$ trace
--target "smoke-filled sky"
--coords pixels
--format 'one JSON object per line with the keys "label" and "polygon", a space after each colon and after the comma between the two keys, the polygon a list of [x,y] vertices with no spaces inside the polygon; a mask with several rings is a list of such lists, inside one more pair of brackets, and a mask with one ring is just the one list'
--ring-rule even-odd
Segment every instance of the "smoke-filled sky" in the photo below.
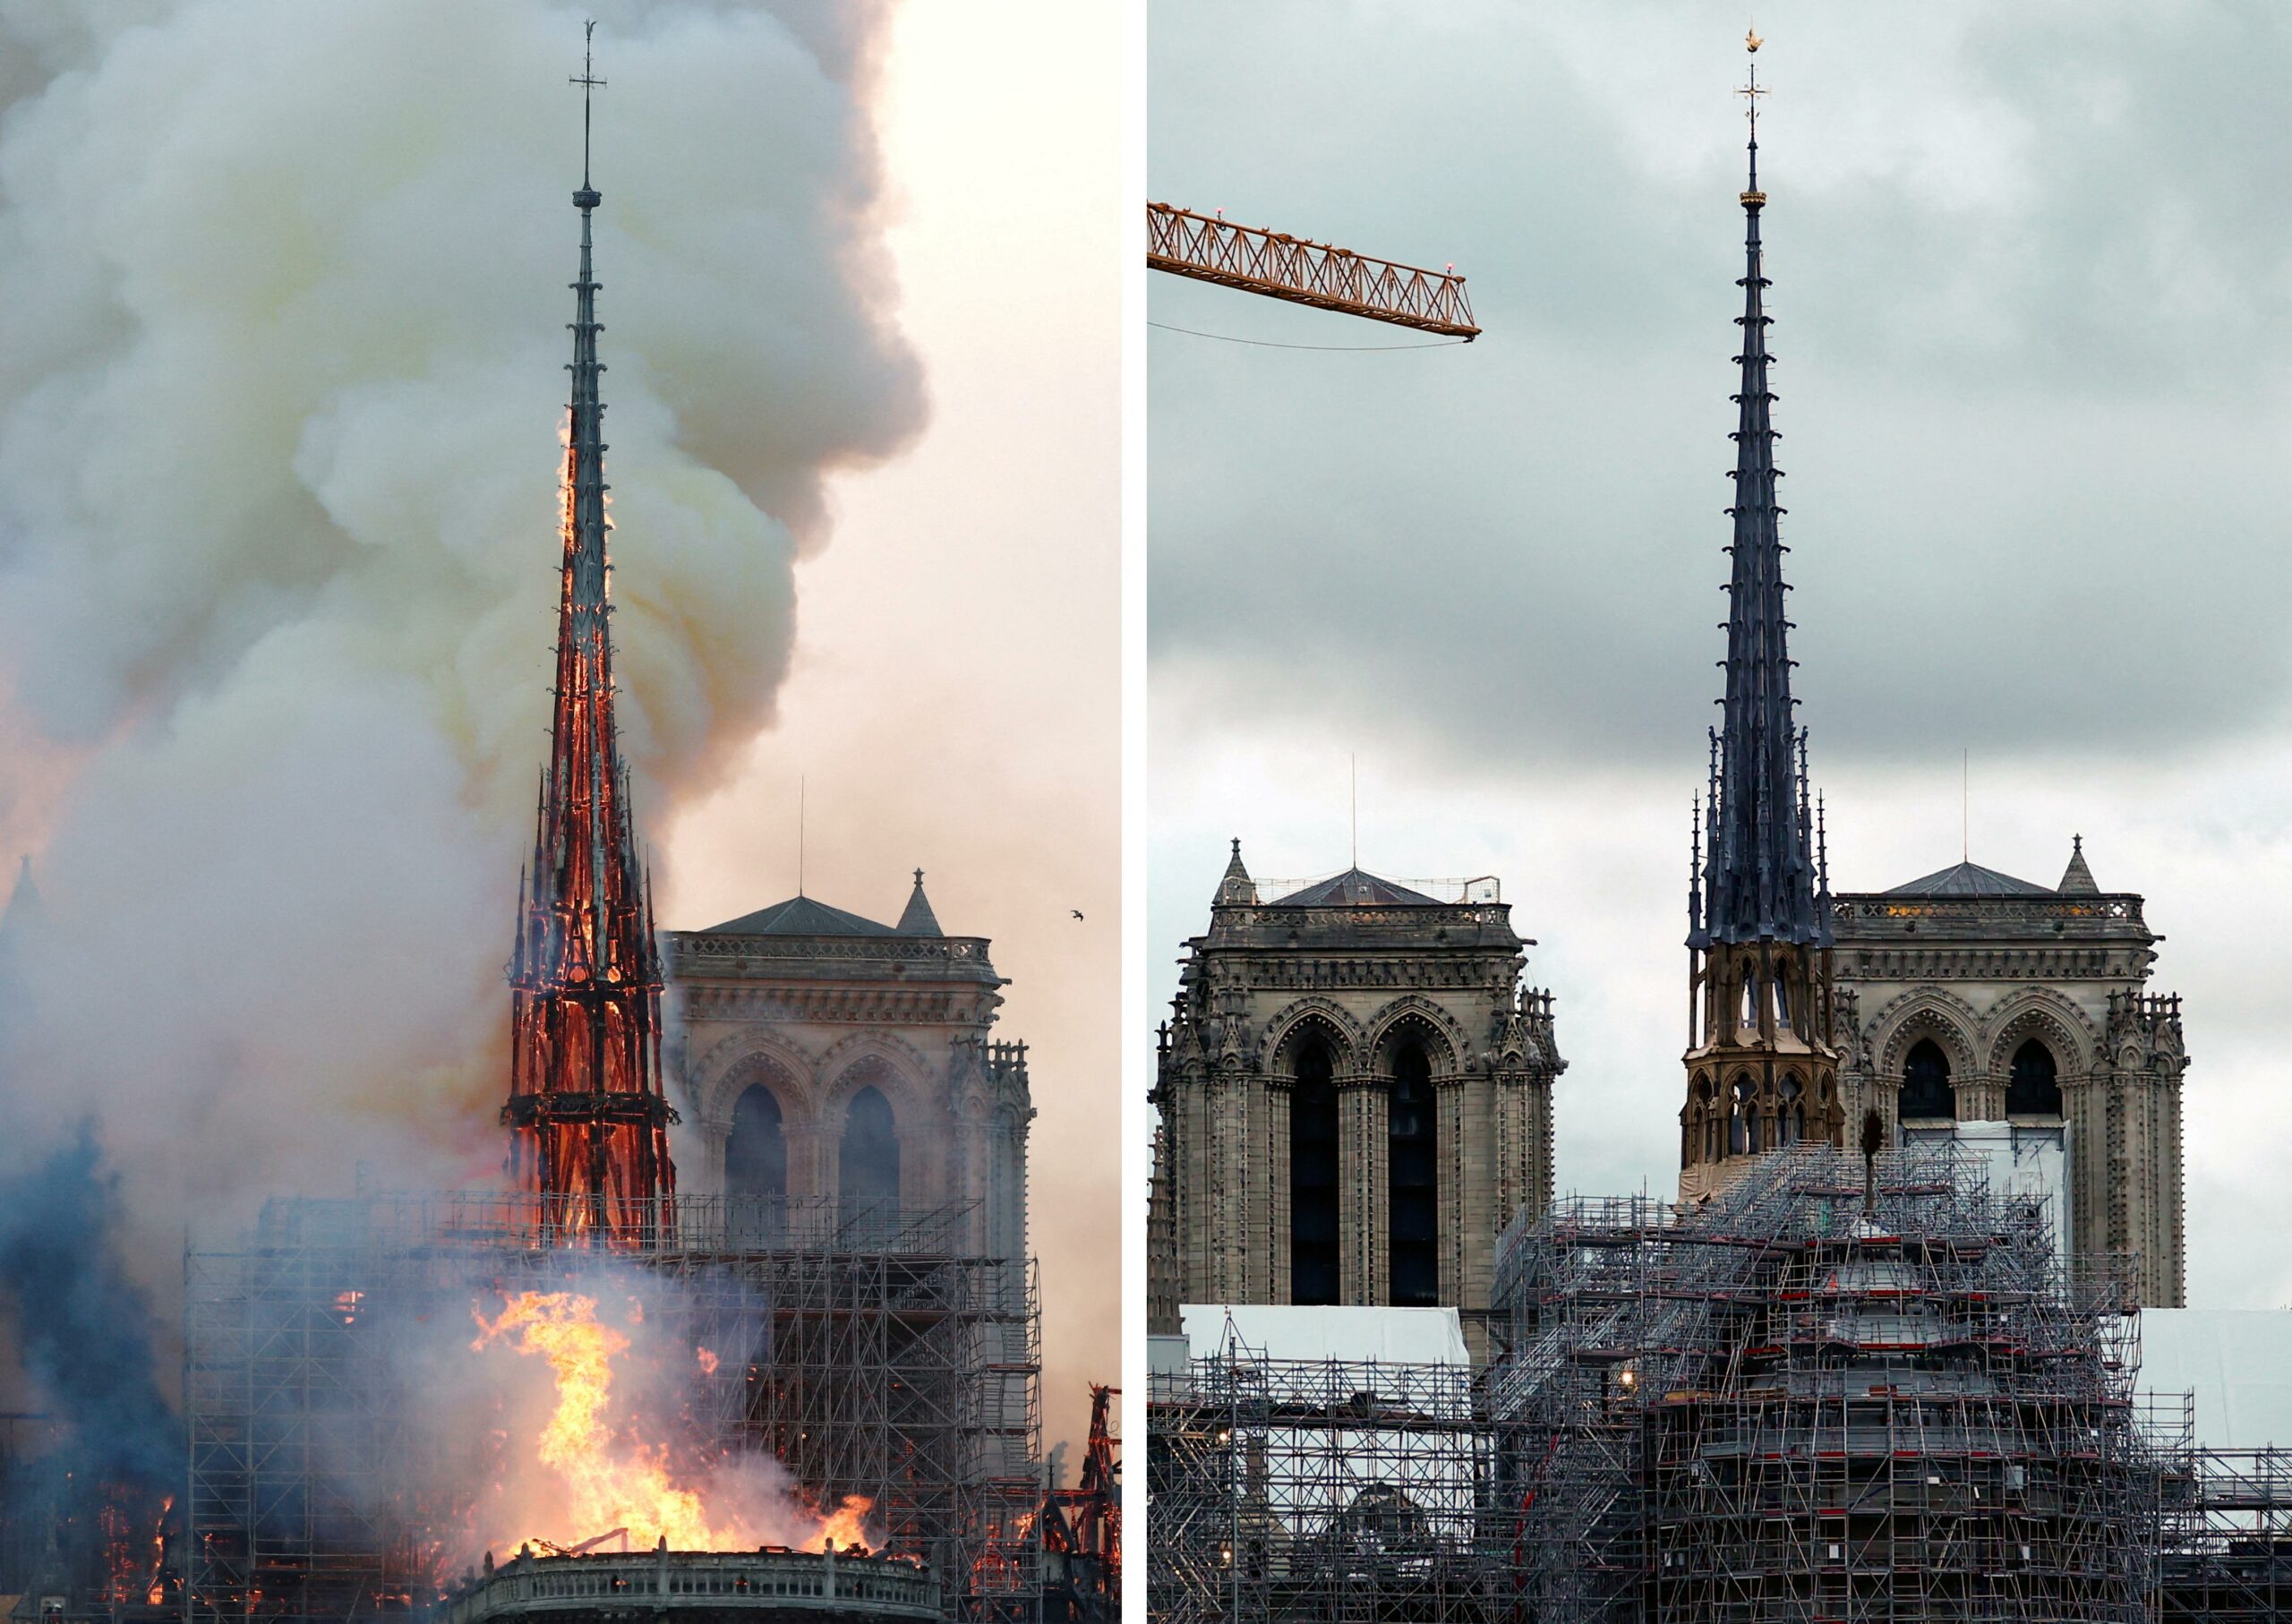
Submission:
{"label": "smoke-filled sky", "polygon": [[[1347,755],[1359,754],[1361,861],[1396,876],[1501,874],[1537,980],[1560,995],[1559,1182],[1588,1192],[1672,1186],[1684,1040],[1686,834],[1718,686],[1742,233],[1742,7],[1713,4],[1154,4],[1150,26],[1150,195],[1368,252],[1464,270],[1485,337],[1468,347],[1318,354],[1150,334],[1151,936],[1162,994],[1179,941],[1202,926],[1231,834],[1261,875],[1327,873],[1347,859]],[[1882,889],[1959,859],[1963,793],[1973,860],[2052,885],[2079,832],[2101,886],[2142,892],[2163,943],[2152,987],[2187,996],[2187,1202],[2191,1304],[2272,1307],[2292,1301],[2292,1188],[2281,1176],[2292,951],[2288,508],[2292,508],[2292,217],[2280,200],[2292,157],[2292,14],[2265,3],[1822,6],[1760,4],[1761,166],[1799,686],[1841,888]],[[1156,277],[1153,321],[1278,344],[1405,345],[1415,335]]]}
{"label": "smoke-filled sky", "polygon": [[[545,732],[579,140],[580,20],[599,17],[595,165],[623,731],[669,925],[710,924],[793,890],[777,775],[796,753],[813,783],[815,895],[883,913],[921,862],[949,927],[995,936],[1012,1030],[1039,1042],[1038,1150],[1037,1188],[1085,1205],[1096,1143],[1082,1114],[1110,1090],[1111,960],[1114,843],[1113,486],[1113,121],[1074,81],[1112,81],[1112,27],[1045,4],[952,21],[885,4],[397,0],[151,0],[100,8],[0,3],[0,850],[34,852],[51,931],[6,1080],[13,1156],[58,1142],[87,1111],[128,1202],[139,1273],[173,1276],[185,1216],[227,1223],[270,1191],[337,1192],[363,1160],[390,1184],[458,1183],[498,1167],[509,927]],[[1058,1404],[1114,1357],[1067,1310],[1052,1322]],[[1099,1269],[1084,1221],[1045,1227],[1047,1278],[1087,1284]],[[1090,912],[1088,944],[1034,918]]]}

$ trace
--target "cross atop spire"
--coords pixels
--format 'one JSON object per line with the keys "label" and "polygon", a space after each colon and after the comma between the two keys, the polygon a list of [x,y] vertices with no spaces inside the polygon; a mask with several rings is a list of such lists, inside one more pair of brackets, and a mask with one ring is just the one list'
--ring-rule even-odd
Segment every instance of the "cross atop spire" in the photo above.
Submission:
{"label": "cross atop spire", "polygon": [[[584,163],[581,192],[577,194],[576,202],[584,208],[593,207],[599,199],[590,185],[591,93],[594,88],[603,88],[607,81],[594,75],[593,68],[593,38],[596,22],[591,19],[585,25],[585,60],[583,75],[568,80],[569,83],[581,86],[584,91]],[[580,201],[584,193],[591,200],[586,204]]]}
{"label": "cross atop spire", "polygon": [[[1755,61],[1749,65],[1747,85],[1736,92],[1747,99],[1749,131],[1749,185],[1741,199],[1747,204],[1764,201],[1764,194],[1759,192],[1757,173],[1757,123],[1759,98],[1769,92],[1757,84]],[[1753,29],[1746,34],[1746,52],[1755,55],[1764,42]]]}
{"label": "cross atop spire", "polygon": [[[1712,733],[1713,756],[1705,804],[1703,891],[1689,941],[1694,947],[1766,938],[1826,944],[1828,916],[1817,904],[1816,841],[1806,780],[1804,732],[1797,725],[1791,691],[1780,517],[1770,389],[1760,223],[1765,197],[1756,184],[1756,98],[1764,94],[1754,75],[1740,93],[1751,99],[1750,186],[1740,195],[1746,214],[1746,275],[1738,283],[1745,291],[1739,389],[1733,524],[1723,724]],[[1746,40],[1750,51],[1762,43],[1754,32]]]}

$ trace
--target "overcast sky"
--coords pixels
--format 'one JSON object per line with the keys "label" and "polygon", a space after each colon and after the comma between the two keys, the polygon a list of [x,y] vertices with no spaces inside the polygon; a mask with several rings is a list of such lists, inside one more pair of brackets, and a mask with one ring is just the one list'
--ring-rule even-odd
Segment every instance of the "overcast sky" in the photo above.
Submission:
{"label": "overcast sky", "polygon": [[[1537,980],[1560,994],[1559,1181],[1564,1191],[1672,1186],[1681,1073],[1687,821],[1717,692],[1741,242],[1743,11],[1740,5],[1154,2],[1149,194],[1374,254],[1465,272],[1484,337],[1471,346],[1315,353],[1151,333],[1151,920],[1159,997],[1173,988],[1176,944],[1202,926],[1230,834],[1259,874],[1310,875],[1346,862],[1348,754],[1359,754],[1361,860],[1397,876],[1501,874]],[[1840,888],[1882,889],[1958,859],[1965,758],[1972,859],[2050,885],[2080,832],[2102,886],[2142,892],[2163,944],[2152,987],[2185,994],[2191,1305],[2274,1307],[2292,1302],[2282,1133],[2292,1125],[2292,885],[2285,522],[2292,345],[2292,14],[2273,4],[2141,3],[2063,6],[1761,4],[1762,165],[1797,676]],[[1285,345],[1407,345],[1417,335],[1157,276],[1149,314],[1166,324]]]}

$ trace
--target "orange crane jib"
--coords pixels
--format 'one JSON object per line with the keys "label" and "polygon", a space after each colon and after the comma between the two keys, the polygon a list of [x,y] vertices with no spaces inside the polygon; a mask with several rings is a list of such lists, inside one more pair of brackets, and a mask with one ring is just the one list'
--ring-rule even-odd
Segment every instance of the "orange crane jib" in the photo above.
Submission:
{"label": "orange crane jib", "polygon": [[1150,269],[1312,306],[1465,339],[1478,337],[1461,275],[1422,269],[1162,204],[1148,203],[1148,264]]}

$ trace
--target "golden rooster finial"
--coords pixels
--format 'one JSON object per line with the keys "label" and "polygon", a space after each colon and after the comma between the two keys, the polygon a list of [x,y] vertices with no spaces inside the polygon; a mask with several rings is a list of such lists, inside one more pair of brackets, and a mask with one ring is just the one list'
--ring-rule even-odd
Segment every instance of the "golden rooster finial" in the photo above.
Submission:
{"label": "golden rooster finial", "polygon": [[1756,33],[1755,26],[1746,33],[1746,52],[1756,53],[1763,43],[1762,38]]}

